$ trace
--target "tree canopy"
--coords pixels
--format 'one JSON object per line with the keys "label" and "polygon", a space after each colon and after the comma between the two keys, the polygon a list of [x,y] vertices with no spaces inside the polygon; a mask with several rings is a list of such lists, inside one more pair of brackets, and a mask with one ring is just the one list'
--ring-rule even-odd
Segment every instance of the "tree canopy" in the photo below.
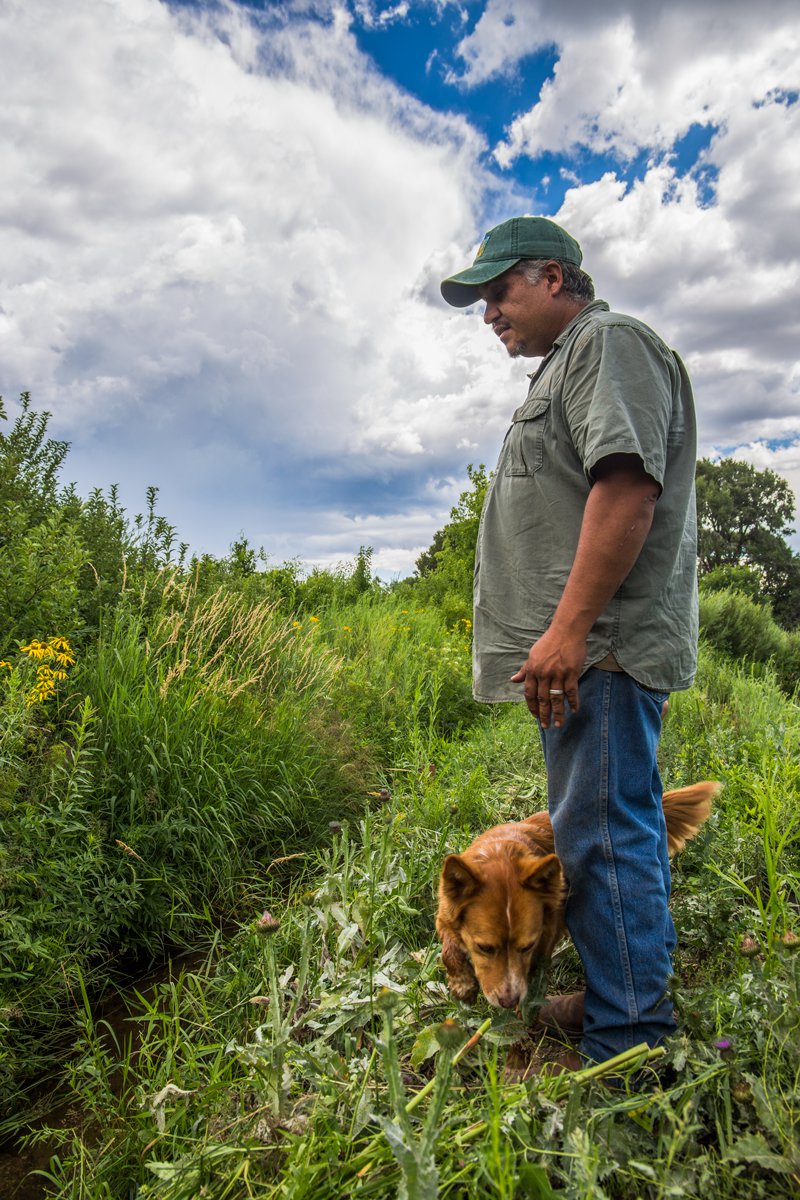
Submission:
{"label": "tree canopy", "polygon": [[700,575],[709,587],[730,586],[769,600],[780,623],[792,627],[800,623],[800,560],[785,540],[794,532],[795,499],[790,485],[772,469],[760,470],[750,464],[727,458],[715,463],[705,457],[697,463],[698,562]]}

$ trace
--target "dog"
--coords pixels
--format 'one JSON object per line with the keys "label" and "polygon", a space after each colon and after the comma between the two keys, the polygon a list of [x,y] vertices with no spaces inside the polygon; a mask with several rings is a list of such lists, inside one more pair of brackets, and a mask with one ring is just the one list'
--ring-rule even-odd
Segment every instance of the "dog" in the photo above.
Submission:
{"label": "dog", "polygon": [[[532,973],[547,959],[565,934],[564,907],[566,888],[548,813],[542,812],[523,820],[495,826],[479,836],[462,855],[448,855],[441,870],[436,930],[442,945],[441,957],[452,996],[468,1004],[474,1003],[480,990],[491,1005],[516,1009],[526,996]],[[707,781],[665,793],[662,801],[667,828],[669,856],[678,853],[697,833],[710,814],[712,798],[722,788],[720,783]]]}

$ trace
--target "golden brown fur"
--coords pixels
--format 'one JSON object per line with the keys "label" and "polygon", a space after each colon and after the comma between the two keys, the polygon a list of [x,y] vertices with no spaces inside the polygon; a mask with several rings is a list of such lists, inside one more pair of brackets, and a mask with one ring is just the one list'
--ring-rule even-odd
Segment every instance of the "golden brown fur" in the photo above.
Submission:
{"label": "golden brown fur", "polygon": [[[496,826],[481,834],[463,854],[446,857],[441,874],[436,929],[442,944],[442,959],[452,995],[468,1004],[475,1001],[480,987],[490,1004],[515,1008],[524,998],[532,971],[551,954],[563,934],[564,880],[555,849],[549,814],[540,812],[524,820]],[[712,798],[722,786],[715,782],[704,782],[663,794],[670,856],[680,851],[710,816]]]}

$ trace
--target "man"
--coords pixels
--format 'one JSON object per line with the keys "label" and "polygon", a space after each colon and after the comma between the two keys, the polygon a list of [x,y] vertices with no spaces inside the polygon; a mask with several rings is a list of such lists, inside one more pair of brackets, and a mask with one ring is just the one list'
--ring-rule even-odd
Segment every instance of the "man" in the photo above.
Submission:
{"label": "man", "polygon": [[[586,994],[556,1000],[545,1022],[582,1031],[582,1060],[602,1061],[644,1041],[655,1046],[675,1028],[668,988],[675,935],[668,908],[670,877],[656,753],[666,695],[691,684],[696,666],[697,619],[694,478],[697,439],[691,386],[682,362],[646,325],[594,299],[592,280],[581,269],[582,249],[566,231],[545,218],[521,217],[506,221],[486,234],[473,265],[441,283],[444,300],[458,308],[485,301],[484,318],[512,356],[542,357],[523,404],[515,411],[485,502],[478,539],[474,599],[474,693],[483,702],[524,699],[540,726],[548,778],[548,802],[558,852],[569,886],[565,920],[585,968]],[[576,1066],[581,1060],[567,1055],[563,1065]]]}

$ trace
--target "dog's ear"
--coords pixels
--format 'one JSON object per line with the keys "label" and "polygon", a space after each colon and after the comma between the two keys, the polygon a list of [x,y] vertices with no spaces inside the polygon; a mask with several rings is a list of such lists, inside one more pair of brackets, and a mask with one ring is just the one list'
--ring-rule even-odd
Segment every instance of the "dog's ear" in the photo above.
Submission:
{"label": "dog's ear", "polygon": [[447,974],[448,986],[454,997],[465,1003],[472,1004],[477,998],[479,987],[475,973],[470,961],[460,942],[446,932],[442,939],[442,950],[441,959]]}
{"label": "dog's ear", "polygon": [[563,877],[560,861],[557,855],[550,854],[543,857],[526,859],[523,865],[522,885],[531,890],[551,897],[560,893],[563,886]]}
{"label": "dog's ear", "polygon": [[481,885],[479,880],[467,865],[463,858],[457,855],[449,855],[444,861],[441,878],[441,888],[444,895],[452,902],[458,902],[468,899],[476,893]]}

